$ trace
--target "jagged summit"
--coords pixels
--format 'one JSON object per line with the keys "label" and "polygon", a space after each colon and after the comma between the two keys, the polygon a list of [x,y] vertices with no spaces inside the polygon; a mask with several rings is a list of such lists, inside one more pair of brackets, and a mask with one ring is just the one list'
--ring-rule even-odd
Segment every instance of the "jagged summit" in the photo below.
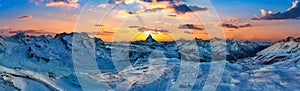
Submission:
{"label": "jagged summit", "polygon": [[296,38],[292,37],[287,37],[289,38],[284,39],[278,42],[290,42],[288,41],[300,42],[300,37]]}
{"label": "jagged summit", "polygon": [[16,40],[24,39],[26,37],[25,33],[21,32],[19,33],[18,33],[12,36],[13,39]]}
{"label": "jagged summit", "polygon": [[288,60],[300,60],[298,59],[293,59],[299,57],[300,50],[300,38],[289,37],[287,38],[282,40],[274,43],[273,45],[257,53],[258,57],[256,59],[258,63],[263,64],[272,64],[278,62],[284,62]]}
{"label": "jagged summit", "polygon": [[146,39],[147,42],[157,42],[150,34]]}
{"label": "jagged summit", "polygon": [[[89,64],[95,64],[83,58],[92,58],[97,65],[101,73],[99,74],[88,70],[83,76],[88,76],[87,80],[90,82],[95,81],[99,83],[109,83],[109,86],[117,87],[115,84],[126,82],[127,77],[138,78],[132,80],[141,81],[139,77],[144,74],[146,78],[159,77],[163,83],[168,83],[169,79],[177,78],[179,74],[173,74],[181,71],[179,65],[183,62],[197,61],[191,63],[202,62],[209,62],[212,60],[211,41],[209,40],[196,39],[197,45],[196,50],[198,50],[196,53],[192,52],[195,48],[189,46],[194,43],[190,40],[180,39],[174,42],[157,42],[151,35],[147,36],[146,40],[137,41],[121,42],[116,46],[110,42],[105,42],[98,38],[93,39],[88,37],[85,33],[72,35],[68,33],[63,33],[55,37],[35,36],[29,36],[25,43],[20,43],[12,38],[22,39],[23,34],[13,37],[8,37],[0,38],[0,57],[1,61],[0,72],[0,77],[4,78],[0,82],[0,86],[8,86],[2,82],[6,81],[10,83],[20,81],[21,85],[17,84],[12,84],[12,87],[20,87],[21,90],[27,90],[27,88],[31,88],[31,85],[22,85],[23,83],[36,84],[34,88],[45,88],[45,86],[58,90],[71,89],[73,91],[80,91],[82,89],[76,75],[73,71],[76,60],[81,60],[86,63],[79,66],[88,68]],[[298,81],[297,75],[299,74],[298,69],[299,61],[299,46],[295,47],[299,44],[292,41],[279,43],[273,47],[267,49],[256,56],[257,51],[261,51],[265,44],[250,41],[244,42],[236,40],[227,40],[226,42],[227,55],[226,59],[231,62],[238,62],[232,64],[226,62],[225,76],[228,76],[223,80],[234,79],[238,82],[241,82],[245,80],[254,80],[249,76],[254,76],[257,78],[267,79],[264,84],[271,84],[266,81],[280,81],[283,79],[297,78],[292,80]],[[117,71],[113,60],[120,60],[125,63],[126,62],[130,63],[131,67],[127,67],[123,70],[119,72]],[[159,84],[159,80],[152,83],[139,85],[141,84],[132,85],[132,89],[138,89],[145,86],[151,88],[155,84]],[[212,66],[211,63],[201,63],[201,74],[209,73],[208,68]],[[242,88],[245,86],[256,86],[257,82],[250,82],[245,85],[238,85],[241,83],[233,84],[238,89]],[[286,79],[284,85],[279,84],[278,87],[292,84],[296,84]],[[229,81],[222,81],[225,86],[232,86],[232,83],[226,83]],[[257,63],[266,64],[272,64],[272,66],[261,66]],[[198,75],[196,80],[204,78],[203,75]],[[278,73],[290,74],[285,78],[283,77],[287,75],[278,75]],[[267,77],[270,75],[275,75],[277,79]],[[76,35],[78,35],[79,41],[74,40]],[[153,79],[146,79],[145,82],[151,82]],[[5,46],[1,46],[1,42],[5,42]],[[282,63],[289,63],[288,62],[294,65],[287,65]],[[72,53],[77,53],[80,52],[80,55],[75,55]],[[190,84],[183,84],[184,87]],[[265,75],[260,75],[266,73],[264,72],[269,72]],[[129,85],[131,84],[124,83],[124,85]],[[160,84],[163,86],[169,84]],[[194,85],[199,87],[203,85]],[[283,51],[278,50],[280,47]],[[245,63],[241,65],[237,63]],[[78,42],[75,45],[74,41]],[[33,78],[28,80],[28,77]],[[278,83],[275,83],[275,88]],[[280,66],[281,68],[277,67],[276,65]],[[124,48],[128,46],[130,48]],[[83,59],[77,59],[81,57]],[[188,70],[182,73],[186,73]],[[146,74],[152,74],[149,76]],[[277,63],[273,65],[276,61]]]}

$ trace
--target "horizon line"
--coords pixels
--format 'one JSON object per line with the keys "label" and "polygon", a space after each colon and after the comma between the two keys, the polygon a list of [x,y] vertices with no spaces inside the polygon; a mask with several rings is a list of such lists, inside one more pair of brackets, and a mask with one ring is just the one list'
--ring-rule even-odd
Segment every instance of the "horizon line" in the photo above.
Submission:
{"label": "horizon line", "polygon": [[[60,34],[64,34],[65,33],[65,34],[80,33],[84,33],[88,35],[88,37],[92,38],[96,38],[100,39],[105,42],[131,42],[142,41],[146,40],[146,39],[127,41],[106,41],[101,38],[94,36],[92,36],[92,34],[97,35],[97,34],[89,32],[64,32],[59,33],[43,34],[32,34],[24,32],[20,32],[16,33],[11,33],[11,35],[6,35],[0,34],[1,37],[11,37],[20,33],[24,33],[25,35],[37,37],[42,36],[52,36],[50,37],[54,38],[58,35]],[[242,39],[232,38],[225,38],[225,40],[233,40],[244,41],[242,42],[246,41],[261,42],[275,42],[280,41],[286,39],[290,37],[295,38],[300,38],[300,36],[298,37],[289,36],[287,37],[282,39],[276,40],[253,40],[255,39],[249,40]],[[181,40],[190,40],[192,39],[188,39],[180,38],[176,40],[157,40],[155,41],[164,42],[169,42]],[[216,39],[223,39],[221,38],[216,37],[207,39],[200,38],[196,38],[196,37],[193,39],[192,40],[198,39],[208,41],[212,39],[218,38]]]}

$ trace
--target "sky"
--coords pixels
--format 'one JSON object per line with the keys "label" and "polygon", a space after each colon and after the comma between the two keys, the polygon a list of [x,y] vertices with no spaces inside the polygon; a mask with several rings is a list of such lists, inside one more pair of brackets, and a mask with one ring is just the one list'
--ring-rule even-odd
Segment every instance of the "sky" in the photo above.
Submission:
{"label": "sky", "polygon": [[[65,32],[86,32],[91,36],[98,37],[105,41],[120,41],[141,40],[145,39],[148,35],[152,35],[156,40],[163,41],[177,40],[181,38],[188,39],[193,39],[195,38],[208,39],[213,37],[215,29],[223,30],[216,33],[220,34],[224,34],[225,37],[229,39],[260,41],[277,41],[290,36],[299,37],[300,21],[300,6],[298,9],[298,1],[294,0],[0,0],[0,35],[5,36],[9,36],[21,32],[31,35],[45,35],[49,34],[54,36],[55,34]],[[219,27],[221,28],[210,28],[210,26]]]}

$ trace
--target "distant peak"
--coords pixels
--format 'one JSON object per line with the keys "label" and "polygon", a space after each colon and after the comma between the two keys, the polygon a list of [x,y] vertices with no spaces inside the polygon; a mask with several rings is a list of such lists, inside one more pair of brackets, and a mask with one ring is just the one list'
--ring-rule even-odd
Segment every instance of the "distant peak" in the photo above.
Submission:
{"label": "distant peak", "polygon": [[152,36],[151,34],[149,35],[148,36],[146,39],[147,42],[157,42]]}
{"label": "distant peak", "polygon": [[89,37],[87,33],[83,32],[73,32],[69,33],[63,32],[64,33],[56,34],[56,36],[54,38],[62,37],[69,36],[73,37],[75,35],[84,36],[85,37]]}
{"label": "distant peak", "polygon": [[281,42],[287,42],[291,41],[300,42],[300,37],[298,38],[291,37],[287,37],[287,38],[280,41]]}
{"label": "distant peak", "polygon": [[20,32],[16,34],[11,37],[15,40],[19,40],[25,38],[26,36],[24,32]]}

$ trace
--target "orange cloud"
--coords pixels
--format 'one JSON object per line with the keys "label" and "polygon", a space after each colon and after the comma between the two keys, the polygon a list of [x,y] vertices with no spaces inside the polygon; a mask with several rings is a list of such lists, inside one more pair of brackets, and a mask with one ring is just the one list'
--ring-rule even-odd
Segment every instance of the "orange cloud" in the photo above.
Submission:
{"label": "orange cloud", "polygon": [[170,32],[167,30],[154,28],[150,28],[138,26],[130,26],[127,28],[138,28],[136,29],[140,32],[147,32],[153,34],[162,33],[166,33]]}
{"label": "orange cloud", "polygon": [[97,32],[93,32],[87,33],[92,36],[94,35],[99,36],[105,35],[108,36],[114,36],[112,35],[116,32],[106,31],[99,31]]}
{"label": "orange cloud", "polygon": [[[205,7],[193,6],[180,3],[176,3],[179,1],[173,2],[171,2],[167,0],[163,1],[155,2],[135,1],[116,0],[115,0],[113,1],[122,2],[124,3],[111,3],[113,4],[117,4],[117,9],[121,10],[120,11],[120,14],[124,15],[145,13],[160,12],[171,13],[183,15],[184,14],[188,14],[192,12],[205,11],[207,11],[207,8]],[[105,7],[108,5],[106,4],[101,4],[97,6],[100,7]]]}
{"label": "orange cloud", "polygon": [[68,7],[72,7],[77,8],[81,6],[78,4],[78,0],[54,0],[49,2],[48,3],[47,1],[46,6],[59,6]]}

